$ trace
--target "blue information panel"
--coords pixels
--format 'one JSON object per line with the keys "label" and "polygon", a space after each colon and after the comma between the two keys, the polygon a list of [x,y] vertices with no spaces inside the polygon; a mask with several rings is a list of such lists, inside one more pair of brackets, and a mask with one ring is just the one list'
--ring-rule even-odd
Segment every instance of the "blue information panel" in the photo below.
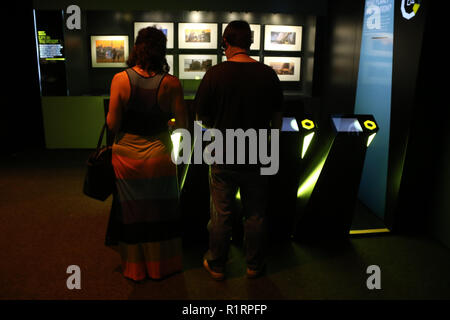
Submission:
{"label": "blue information panel", "polygon": [[372,114],[377,120],[380,130],[367,151],[359,192],[359,199],[382,219],[384,216],[388,165],[389,139],[391,104],[392,69],[393,50],[394,16],[395,4],[394,0],[366,0],[365,5],[363,28],[355,107],[355,114]]}

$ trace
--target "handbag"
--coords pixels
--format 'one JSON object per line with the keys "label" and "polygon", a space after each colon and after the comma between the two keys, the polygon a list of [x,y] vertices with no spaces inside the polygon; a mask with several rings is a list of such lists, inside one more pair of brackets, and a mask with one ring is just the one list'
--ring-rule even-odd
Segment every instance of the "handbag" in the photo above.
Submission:
{"label": "handbag", "polygon": [[91,154],[90,155],[87,161],[87,169],[84,182],[83,191],[84,194],[92,198],[102,201],[106,200],[112,193],[115,187],[115,176],[112,164],[112,150],[111,146],[100,147],[104,134],[107,128],[106,122],[102,129],[97,145],[96,151]]}

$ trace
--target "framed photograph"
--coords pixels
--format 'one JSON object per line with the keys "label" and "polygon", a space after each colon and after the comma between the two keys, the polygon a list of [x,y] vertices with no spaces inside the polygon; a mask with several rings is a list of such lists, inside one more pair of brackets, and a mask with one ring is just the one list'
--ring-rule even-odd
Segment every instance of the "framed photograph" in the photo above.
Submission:
{"label": "framed photograph", "polygon": [[282,81],[300,81],[300,70],[301,58],[297,57],[264,57],[264,63],[272,68],[277,74],[281,82]]}
{"label": "framed photograph", "polygon": [[[250,56],[250,58],[252,58],[257,61],[261,61],[260,60],[259,56]],[[225,55],[223,55],[222,58],[222,62],[227,61],[227,59]]]}
{"label": "framed photograph", "polygon": [[217,49],[217,24],[193,23],[178,23],[178,45],[179,49]]}
{"label": "framed photograph", "polygon": [[181,54],[183,55],[179,55],[179,79],[193,79],[198,80],[202,79],[207,70],[213,65],[217,64],[217,55],[199,55],[195,54],[191,55],[185,55]]}
{"label": "framed photograph", "polygon": [[129,49],[128,36],[91,36],[91,48],[92,68],[116,68],[127,67],[126,61],[127,61],[129,53]]}
{"label": "framed photograph", "polygon": [[140,30],[147,27],[154,27],[160,30],[166,35],[167,39],[167,49],[173,49],[174,47],[174,23],[168,22],[135,22],[134,25],[134,41],[136,40],[139,30]]}
{"label": "framed photograph", "polygon": [[174,56],[172,55],[166,55],[166,59],[169,66],[170,67],[169,74],[174,75],[175,75],[174,70],[174,63],[173,65],[174,60]]}
{"label": "framed photograph", "polygon": [[[260,39],[261,29],[261,25],[255,24],[250,24],[250,28],[252,33],[252,38],[253,42],[250,48],[250,50],[259,50],[260,48]],[[227,23],[223,23],[225,24],[222,24],[222,36],[225,29],[228,24]]]}
{"label": "framed photograph", "polygon": [[271,51],[301,51],[302,33],[302,26],[292,26],[270,25],[265,25],[264,46],[264,50]]}

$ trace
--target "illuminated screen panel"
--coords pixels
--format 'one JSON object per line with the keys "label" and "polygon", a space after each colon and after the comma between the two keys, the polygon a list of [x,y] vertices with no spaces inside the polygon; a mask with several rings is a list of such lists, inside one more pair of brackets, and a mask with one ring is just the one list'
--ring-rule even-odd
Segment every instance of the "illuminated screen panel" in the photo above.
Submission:
{"label": "illuminated screen panel", "polygon": [[[361,40],[360,56],[354,114],[368,114],[373,115],[380,129],[367,151],[361,180],[358,198],[373,212],[380,218],[384,218],[388,172],[389,146],[391,122],[391,102],[394,43],[394,11],[401,8],[401,1],[387,0],[366,0]],[[415,1],[403,1],[409,4]]]}
{"label": "illuminated screen panel", "polygon": [[363,130],[359,122],[356,118],[341,118],[333,117],[332,120],[334,125],[337,132],[363,132]]}

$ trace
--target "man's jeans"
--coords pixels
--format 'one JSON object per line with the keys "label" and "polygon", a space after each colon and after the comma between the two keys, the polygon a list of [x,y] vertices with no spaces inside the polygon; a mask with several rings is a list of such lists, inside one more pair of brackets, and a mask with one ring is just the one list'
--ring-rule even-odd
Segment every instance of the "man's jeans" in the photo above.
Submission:
{"label": "man's jeans", "polygon": [[253,270],[258,270],[263,266],[265,234],[265,213],[267,205],[268,191],[268,177],[260,174],[259,170],[255,171],[237,171],[211,166],[209,172],[210,196],[210,220],[208,224],[209,236],[209,249],[205,257],[208,261],[209,266],[216,272],[224,272],[225,266],[227,261],[230,243],[230,238],[232,234],[233,217],[235,206],[235,198],[239,187],[240,189],[240,195],[244,212],[243,213],[245,218],[244,227],[245,236],[244,247],[246,254],[247,267]]}

